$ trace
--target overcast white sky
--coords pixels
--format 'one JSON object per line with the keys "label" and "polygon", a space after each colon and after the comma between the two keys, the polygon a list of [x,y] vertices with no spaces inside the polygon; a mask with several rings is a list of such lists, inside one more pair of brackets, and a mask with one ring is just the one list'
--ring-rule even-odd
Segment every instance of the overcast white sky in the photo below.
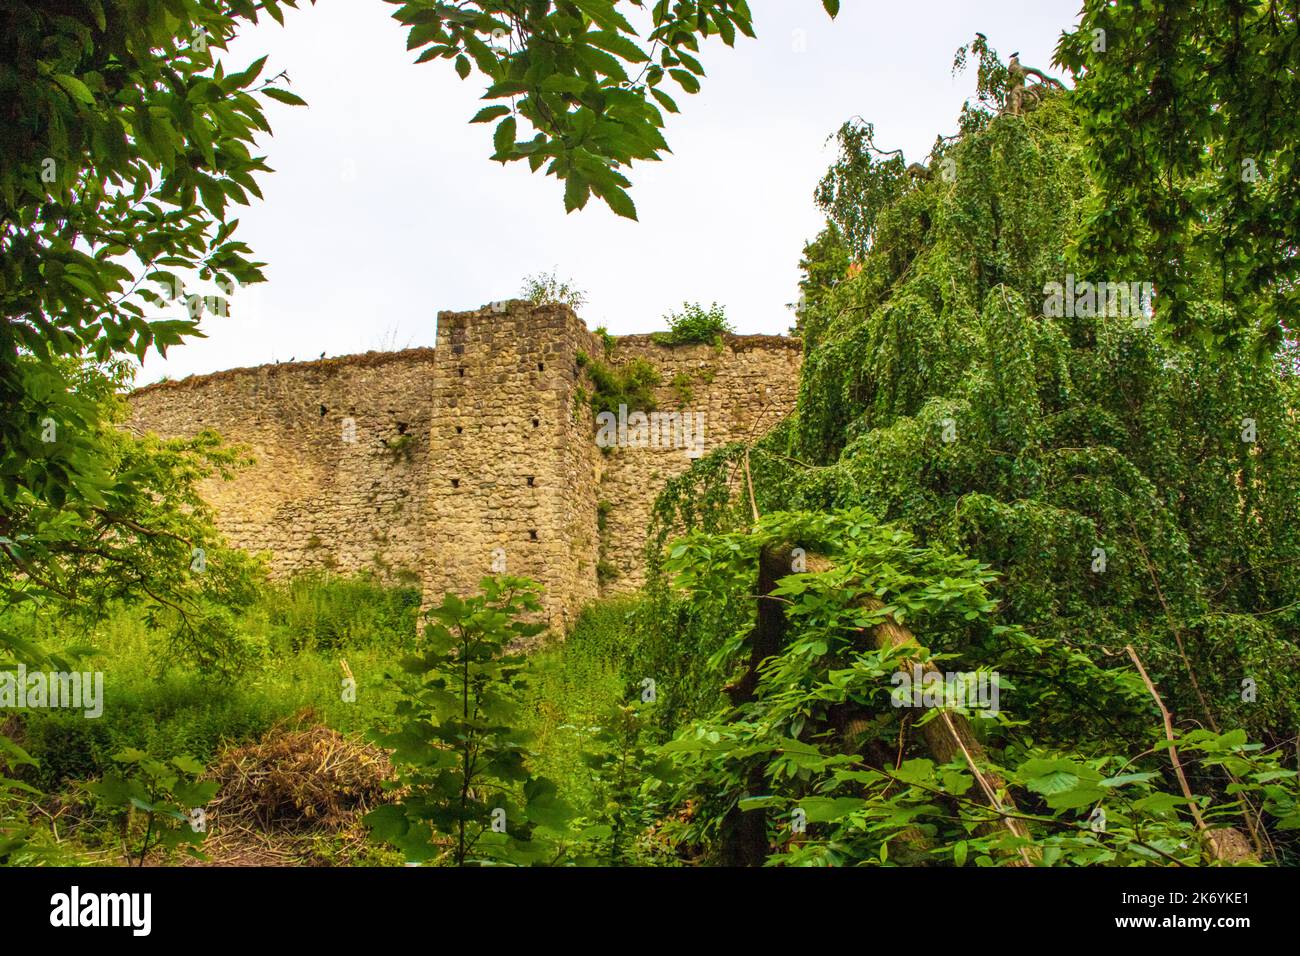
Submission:
{"label": "overcast white sky", "polygon": [[880,145],[904,148],[909,162],[923,158],[938,133],[952,133],[962,101],[973,93],[974,73],[951,77],[952,53],[981,30],[1004,57],[1019,49],[1023,62],[1047,69],[1060,32],[1076,23],[1080,0],[845,0],[839,19],[830,22],[817,0],[751,0],[758,40],[739,38],[734,50],[712,40],[701,57],[708,72],[701,94],[676,96],[683,113],[669,117],[665,134],[674,154],[631,170],[640,222],[619,220],[594,198],[585,211],[564,215],[561,184],[520,164],[490,163],[492,125],[469,125],[483,91],[476,74],[462,83],[446,60],[414,66],[402,30],[381,0],[318,0],[317,6],[287,12],[285,28],[269,20],[242,35],[227,54],[228,71],[269,52],[264,77],[285,69],[309,108],[267,104],[274,135],[261,143],[275,174],[260,179],[265,200],[239,212],[239,237],[252,246],[270,281],[239,294],[226,318],[205,317],[203,338],[147,360],[136,384],[228,368],[385,348],[433,345],[436,311],[468,309],[517,294],[524,276],[554,268],[589,293],[584,319],[618,334],[659,330],[664,313],[686,300],[722,303],[740,333],[785,333],[793,319],[786,305],[797,297],[799,250],[823,224],[811,194],[834,155],[825,139],[855,114],[874,123]]}

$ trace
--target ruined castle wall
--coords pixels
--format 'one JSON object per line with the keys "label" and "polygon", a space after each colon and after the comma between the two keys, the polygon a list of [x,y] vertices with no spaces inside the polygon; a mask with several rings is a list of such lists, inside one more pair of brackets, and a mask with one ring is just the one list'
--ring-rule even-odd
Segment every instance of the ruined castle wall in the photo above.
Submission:
{"label": "ruined castle wall", "polygon": [[383,580],[422,584],[426,605],[449,591],[471,593],[483,577],[500,571],[533,578],[545,586],[546,617],[558,631],[570,626],[581,607],[601,594],[633,590],[644,580],[644,541],[654,500],[666,481],[692,464],[685,447],[599,447],[579,353],[616,365],[640,358],[652,363],[661,375],[654,402],[660,411],[703,414],[703,451],[759,436],[777,424],[795,406],[800,362],[799,342],[773,336],[728,336],[721,345],[661,346],[647,336],[623,336],[609,349],[566,307],[513,302],[471,312],[439,313],[436,347],[237,370],[146,387],[131,395],[133,430],[185,437],[207,428],[247,448],[257,463],[228,482],[212,478],[200,490],[216,510],[219,526],[234,545],[270,554],[272,572],[280,576],[306,571],[376,572]]}
{"label": "ruined castle wall", "polygon": [[[655,405],[662,412],[703,413],[704,453],[736,441],[753,441],[770,430],[795,408],[802,352],[798,340],[774,336],[727,336],[721,345],[667,346],[656,344],[649,335],[619,337],[605,360],[618,365],[641,357],[658,369],[661,383],[654,391]],[[689,469],[692,459],[680,448],[615,447],[603,454],[603,466],[598,495],[604,516],[602,592],[614,593],[634,590],[644,582],[644,546],[655,497],[669,479]]]}
{"label": "ruined castle wall", "polygon": [[191,436],[204,429],[216,430],[229,442],[245,446],[256,462],[229,483],[213,477],[200,490],[216,511],[218,525],[231,543],[254,552],[270,552],[272,574],[279,576],[310,570],[373,571],[385,580],[412,583],[421,577],[427,552],[423,515],[428,487],[430,418],[434,355],[428,348],[245,369],[148,386],[132,394],[130,428],[170,437]]}

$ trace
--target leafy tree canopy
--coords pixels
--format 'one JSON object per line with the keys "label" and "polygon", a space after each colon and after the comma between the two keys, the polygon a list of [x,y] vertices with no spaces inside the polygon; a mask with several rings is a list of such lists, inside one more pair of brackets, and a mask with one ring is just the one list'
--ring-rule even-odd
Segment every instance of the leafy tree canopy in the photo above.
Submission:
{"label": "leafy tree canopy", "polygon": [[[1264,355],[1296,332],[1300,268],[1295,226],[1300,220],[1300,7],[1292,0],[1193,0],[1177,3],[1114,3],[1086,0],[1079,28],[1062,36],[1055,59],[1076,74],[1079,132],[1098,188],[1086,208],[1087,227],[1079,239],[1090,256],[1119,268],[1147,269],[1157,287],[1160,318],[1174,338],[1231,350],[1252,347]],[[1208,286],[1213,288],[1217,309],[1197,307]]]}

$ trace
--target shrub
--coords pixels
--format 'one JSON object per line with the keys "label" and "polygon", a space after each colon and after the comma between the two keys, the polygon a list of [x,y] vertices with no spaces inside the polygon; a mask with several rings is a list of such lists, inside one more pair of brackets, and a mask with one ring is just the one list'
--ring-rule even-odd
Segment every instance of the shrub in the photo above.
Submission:
{"label": "shrub", "polygon": [[671,381],[670,385],[678,397],[679,403],[683,407],[691,403],[694,397],[694,391],[691,382],[690,376],[684,372],[678,372]]}
{"label": "shrub", "polygon": [[637,358],[621,365],[612,365],[579,351],[578,358],[579,366],[585,369],[594,389],[586,398],[595,415],[606,411],[616,414],[620,405],[626,405],[628,409],[646,412],[654,410],[656,406],[653,390],[661,381],[659,372],[648,360]]}
{"label": "shrub", "polygon": [[707,310],[697,303],[684,303],[681,311],[671,312],[665,317],[669,325],[669,331],[656,333],[652,337],[654,341],[662,345],[709,344],[720,344],[723,335],[735,331],[726,317],[724,308],[715,302]]}
{"label": "shrub", "polygon": [[309,648],[332,649],[344,646],[357,647],[413,639],[416,631],[416,618],[420,602],[420,592],[414,587],[388,588],[366,576],[352,578],[330,575],[300,575],[275,588],[266,603],[268,622],[290,649],[297,651]]}
{"label": "shrub", "polygon": [[559,279],[556,269],[549,273],[540,273],[526,277],[521,288],[520,297],[538,305],[560,304],[568,306],[576,312],[585,305],[587,298],[586,292],[580,289],[570,281]]}
{"label": "shrub", "polygon": [[463,599],[451,593],[429,612],[420,654],[403,658],[397,684],[402,695],[395,712],[396,732],[374,734],[378,744],[390,748],[399,783],[385,785],[400,794],[399,802],[380,806],[364,817],[377,837],[403,850],[410,861],[444,860],[457,866],[503,863],[538,863],[555,856],[552,834],[563,829],[570,816],[553,783],[528,771],[525,733],[517,727],[528,659],[510,649],[545,629],[545,625],[526,621],[540,611],[540,586],[524,578],[484,578],[480,593]]}
{"label": "shrub", "polygon": [[548,645],[531,657],[532,671],[523,712],[527,715],[533,739],[536,769],[554,781],[583,813],[598,814],[592,771],[581,754],[590,748],[592,732],[619,706],[634,699],[629,680],[623,676],[621,665],[630,652],[632,639],[628,615],[638,604],[635,597],[622,596],[596,602],[583,610],[565,640]]}

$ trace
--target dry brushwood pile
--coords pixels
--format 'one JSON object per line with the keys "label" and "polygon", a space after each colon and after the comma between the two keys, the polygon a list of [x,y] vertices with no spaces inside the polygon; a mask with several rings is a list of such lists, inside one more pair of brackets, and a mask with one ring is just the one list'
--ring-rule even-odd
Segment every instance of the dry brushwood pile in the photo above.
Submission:
{"label": "dry brushwood pile", "polygon": [[220,754],[210,776],[222,785],[213,806],[218,827],[249,823],[264,831],[299,832],[306,830],[346,828],[383,799],[383,782],[393,777],[391,765],[383,751],[322,726],[291,729],[278,725],[255,743],[225,748]]}

